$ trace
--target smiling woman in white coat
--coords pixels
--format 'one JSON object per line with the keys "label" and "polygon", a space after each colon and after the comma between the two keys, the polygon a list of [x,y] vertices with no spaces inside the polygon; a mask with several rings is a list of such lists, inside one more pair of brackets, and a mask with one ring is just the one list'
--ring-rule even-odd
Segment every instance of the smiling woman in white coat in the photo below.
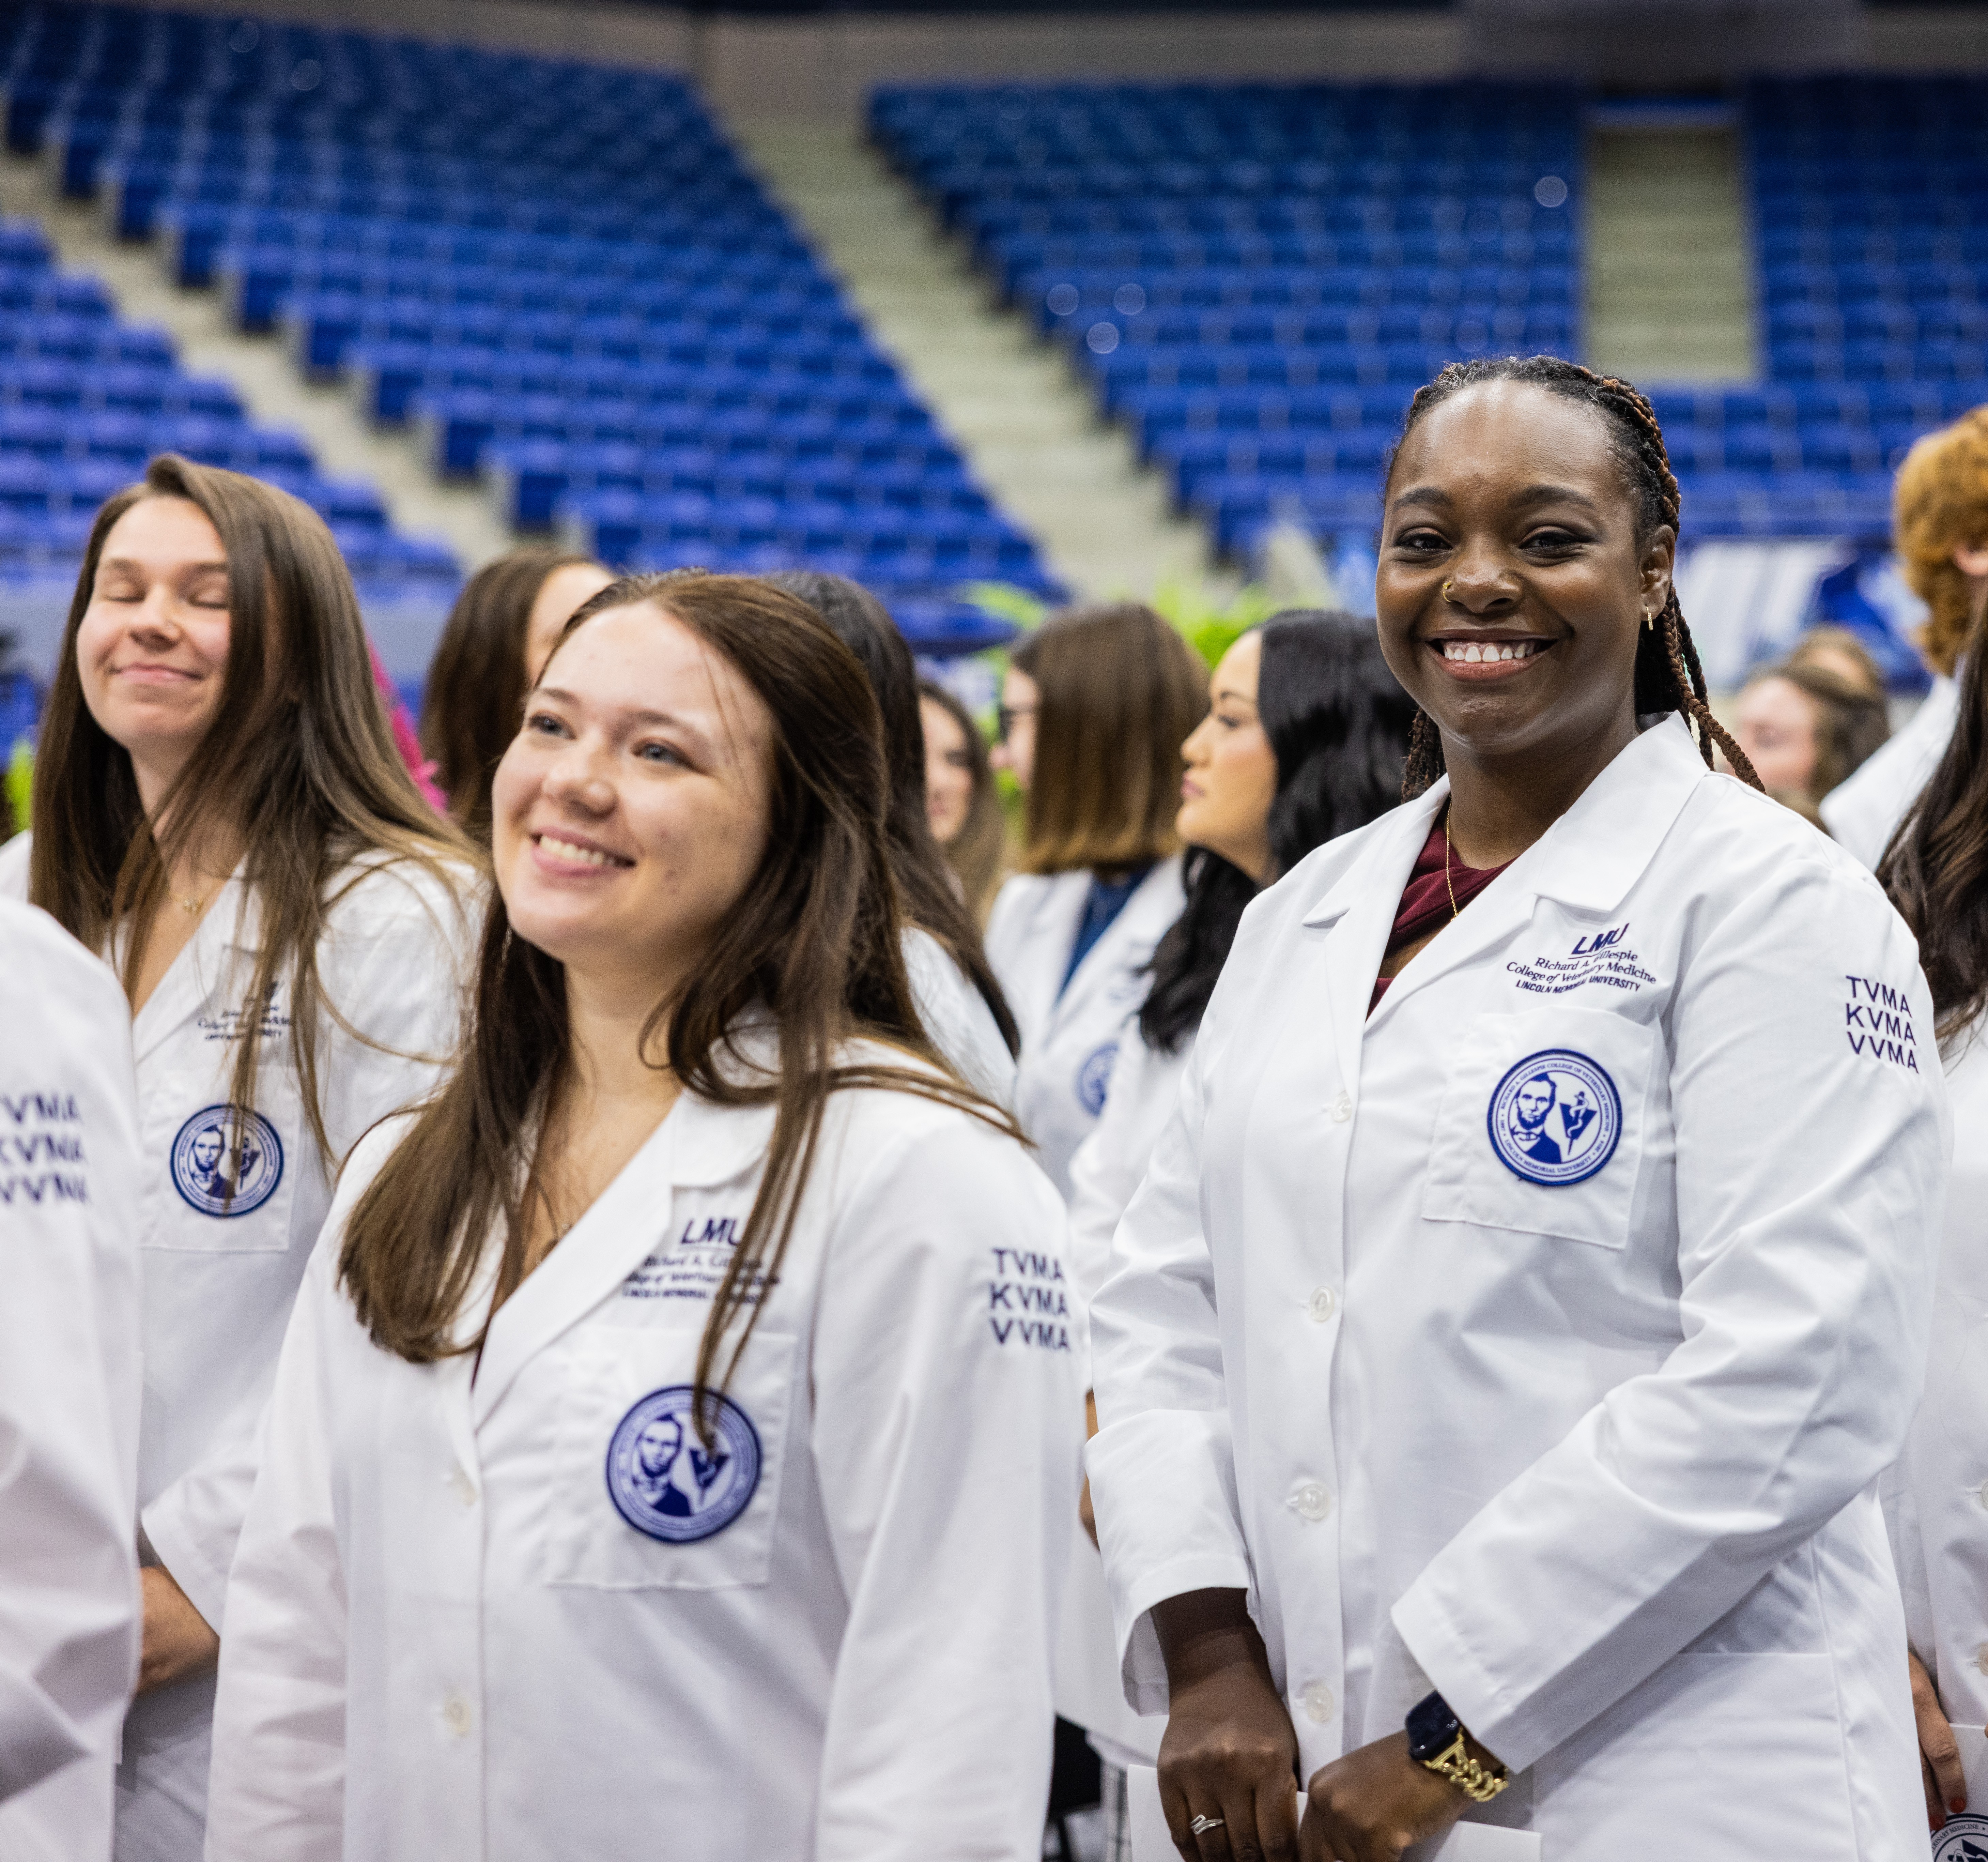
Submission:
{"label": "smiling woman in white coat", "polygon": [[113,977],[42,913],[2,899],[0,905],[0,1854],[12,1862],[107,1862],[113,1830],[112,1766],[118,1727],[137,1676],[140,1634],[134,1519],[139,1396],[136,1251],[141,1167],[128,1014]]}
{"label": "smiling woman in white coat", "polygon": [[1670,579],[1679,500],[1648,404],[1630,387],[1550,357],[1456,365],[1417,395],[1388,479],[1376,603],[1382,648],[1419,708],[1401,809],[1318,851],[1249,908],[1201,1029],[1178,1114],[1121,1227],[1091,1322],[1100,1427],[1089,1468],[1129,1691],[1170,1714],[1159,1765],[1162,1803],[1182,1855],[1388,1862],[1465,1816],[1533,1833],[1547,1862],[1641,1862],[1781,1853],[1866,1862],[1925,1854],[1899,1600],[1875,1484],[1903,1441],[1923,1366],[1949,1128],[1914,941],[1868,873],[1796,816],[1709,765],[1715,740],[1745,778],[1750,766],[1711,716]]}
{"label": "smiling woman in white coat", "polygon": [[1144,993],[1146,964],[1184,903],[1180,855],[1173,826],[1182,770],[1181,745],[1206,711],[1206,669],[1180,635],[1150,608],[1130,604],[1060,614],[1022,643],[1006,676],[995,760],[1026,792],[1026,829],[1021,872],[1003,885],[989,918],[986,948],[1021,1032],[1016,1109],[1051,1179],[1067,1197],[1070,1159],[1104,1109],[1125,1019]]}
{"label": "smiling woman in white coat", "polygon": [[1941,1245],[1925,1391],[1905,1453],[1887,1485],[1886,1501],[1904,1593],[1929,1818],[1936,1829],[1964,1810],[1976,1840],[1988,1836],[1988,1793],[1968,1793],[1966,1774],[1988,1759],[1980,1730],[1988,1721],[1988,659],[1977,631],[1959,666],[1954,733],[1878,869],[1878,877],[1919,939],[1956,1124],[1952,1173]]}
{"label": "smiling woman in white coat", "polygon": [[857,662],[803,604],[757,581],[691,574],[620,582],[577,611],[495,780],[493,899],[465,1063],[428,1109],[369,1140],[343,1185],[284,1346],[261,1476],[231,1580],[212,1782],[210,1862],[523,1862],[651,1853],[852,1862],[1033,1861],[1050,1773],[1053,1606],[1074,1519],[1080,1427],[1060,1205],[1004,1114],[948,1070],[916,1020],[889,876],[877,713]]}
{"label": "smiling woman in white coat", "polygon": [[345,1153],[375,1122],[425,1093],[458,1038],[468,922],[458,899],[472,856],[423,802],[393,746],[350,582],[330,533],[306,506],[258,481],[167,457],[100,512],[90,541],[42,729],[33,788],[33,831],[0,850],[0,890],[29,897],[120,970],[131,1007],[146,1169],[138,1228],[144,1390],[137,1483],[146,1603],[144,1664],[122,1742],[117,1852],[122,1862],[193,1862],[201,1853],[216,1636],[221,1631],[225,1579],[254,1476],[254,1435],[292,1302]]}

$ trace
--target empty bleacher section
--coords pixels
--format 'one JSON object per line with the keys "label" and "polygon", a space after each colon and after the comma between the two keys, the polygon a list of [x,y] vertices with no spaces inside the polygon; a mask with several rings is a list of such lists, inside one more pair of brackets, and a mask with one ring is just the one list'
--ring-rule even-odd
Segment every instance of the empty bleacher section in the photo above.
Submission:
{"label": "empty bleacher section", "polygon": [[989,577],[1054,593],[1030,540],[992,506],[946,438],[850,313],[836,287],[677,77],[268,24],[46,5],[0,8],[10,146],[40,152],[66,193],[96,196],[125,237],[154,236],[179,281],[224,290],[243,330],[280,327],[303,371],[350,379],[373,419],[414,426],[438,473],[485,477],[508,520],[524,530],[556,528],[613,564],[758,569],[802,562],[858,576],[879,590],[922,649],[981,645],[1003,631],[957,598],[962,584]]}
{"label": "empty bleacher section", "polygon": [[1223,549],[1246,554],[1267,524],[1286,515],[1365,543],[1378,518],[1378,469],[1414,388],[1453,356],[1504,350],[1577,350],[1580,97],[1570,86],[915,87],[881,90],[870,110],[871,134],[975,250],[1006,292],[1092,374],[1101,408],[1136,429],[1144,452],[1173,475],[1183,503],[1205,514]]}
{"label": "empty bleacher section", "polygon": [[[0,602],[36,609],[47,622],[64,607],[96,507],[108,494],[139,477],[149,456],[167,451],[258,474],[306,499],[330,523],[370,601],[389,605],[426,595],[446,601],[458,577],[455,557],[443,547],[395,535],[371,486],[323,476],[306,444],[293,432],[252,424],[228,382],[183,373],[166,332],[120,321],[98,281],[55,271],[47,240],[35,226],[0,223]],[[45,662],[49,641],[27,642]]]}

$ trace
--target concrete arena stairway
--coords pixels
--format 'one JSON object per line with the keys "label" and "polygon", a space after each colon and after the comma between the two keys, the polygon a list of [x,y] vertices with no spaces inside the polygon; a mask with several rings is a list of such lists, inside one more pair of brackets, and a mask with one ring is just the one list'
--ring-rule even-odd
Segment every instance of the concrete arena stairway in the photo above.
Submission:
{"label": "concrete arena stairway", "polygon": [[63,268],[98,276],[127,320],[163,326],[174,337],[185,369],[232,381],[255,420],[296,429],[308,440],[326,474],[371,479],[397,530],[440,537],[455,550],[467,574],[515,541],[480,489],[441,484],[407,439],[376,431],[358,412],[343,386],[309,384],[294,367],[279,337],[243,335],[228,323],[219,293],[183,290],[165,276],[154,247],[119,243],[106,232],[95,206],[61,199],[39,159],[0,154],[0,215],[36,219],[47,232]]}
{"label": "concrete arena stairway", "polygon": [[1687,118],[1671,123],[1630,115],[1616,122],[1601,116],[1589,130],[1587,157],[1586,357],[1592,365],[1639,383],[1740,382],[1758,373],[1753,278],[1738,137],[1732,126]]}
{"label": "concrete arena stairway", "polygon": [[938,229],[925,205],[852,130],[846,119],[816,122],[733,117],[725,127],[841,279],[876,336],[953,436],[989,492],[1038,538],[1052,571],[1081,599],[1148,595],[1169,576],[1205,577],[1219,587],[1233,587],[1239,577],[1212,569],[1209,541],[1199,523],[1172,514],[1165,480],[1142,466],[1123,431],[1100,423],[1090,398],[1057,351],[1039,340],[1022,317],[996,306],[962,248]]}

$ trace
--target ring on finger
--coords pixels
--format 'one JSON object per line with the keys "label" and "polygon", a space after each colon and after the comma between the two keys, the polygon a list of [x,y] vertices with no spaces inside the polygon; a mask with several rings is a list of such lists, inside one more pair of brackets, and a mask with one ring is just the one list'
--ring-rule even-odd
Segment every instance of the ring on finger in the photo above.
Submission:
{"label": "ring on finger", "polygon": [[1189,1826],[1191,1833],[1197,1837],[1209,1830],[1223,1826],[1224,1820],[1222,1817],[1197,1815],[1191,1820]]}

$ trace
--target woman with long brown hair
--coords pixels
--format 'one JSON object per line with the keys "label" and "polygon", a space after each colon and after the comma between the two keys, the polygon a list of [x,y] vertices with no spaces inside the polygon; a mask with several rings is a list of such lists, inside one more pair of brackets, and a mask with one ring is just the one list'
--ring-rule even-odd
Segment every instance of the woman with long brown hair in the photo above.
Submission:
{"label": "woman with long brown hair", "polygon": [[1183,771],[1182,745],[1207,711],[1207,670],[1178,633],[1149,608],[1131,604],[1071,612],[1054,618],[1016,648],[1003,686],[1001,740],[994,754],[1026,793],[1026,831],[1019,872],[1002,887],[988,925],[986,949],[1022,1033],[1016,1106],[1046,1170],[1067,1198],[1069,1161],[1102,1112],[1124,1022],[1146,992],[1146,965],[1184,904],[1181,853],[1174,825]]}
{"label": "woman with long brown hair", "polygon": [[496,765],[516,733],[523,700],[571,613],[614,577],[591,557],[541,544],[512,550],[477,570],[461,589],[436,648],[423,696],[421,736],[452,818],[484,845],[490,836],[490,784]]}
{"label": "woman with long brown hair", "polygon": [[123,1737],[117,1854],[190,1862],[201,1857],[215,1660],[227,1574],[255,1474],[254,1437],[291,1305],[345,1153],[376,1121],[429,1090],[458,1038],[470,850],[424,804],[397,752],[374,682],[355,595],[330,533],[306,506],[257,480],[166,456],[100,512],[86,554],[41,731],[29,833],[0,851],[0,889],[37,904],[118,970],[131,1006],[147,1173],[140,1241],[144,1393],[138,1484],[144,1596],[144,1667]]}
{"label": "woman with long brown hair", "polygon": [[535,689],[493,786],[495,890],[481,950],[472,1035],[458,1069],[428,1106],[370,1139],[348,1173],[284,1351],[260,1481],[231,1582],[215,1758],[210,1862],[671,1854],[874,1862],[1037,1856],[1049,1768],[1051,1600],[1073,1522],[1080,1424],[1057,1202],[1007,1118],[948,1071],[916,1018],[885,838],[888,792],[876,704],[857,659],[803,603],[751,578],[688,574],[617,582],[578,611]]}

